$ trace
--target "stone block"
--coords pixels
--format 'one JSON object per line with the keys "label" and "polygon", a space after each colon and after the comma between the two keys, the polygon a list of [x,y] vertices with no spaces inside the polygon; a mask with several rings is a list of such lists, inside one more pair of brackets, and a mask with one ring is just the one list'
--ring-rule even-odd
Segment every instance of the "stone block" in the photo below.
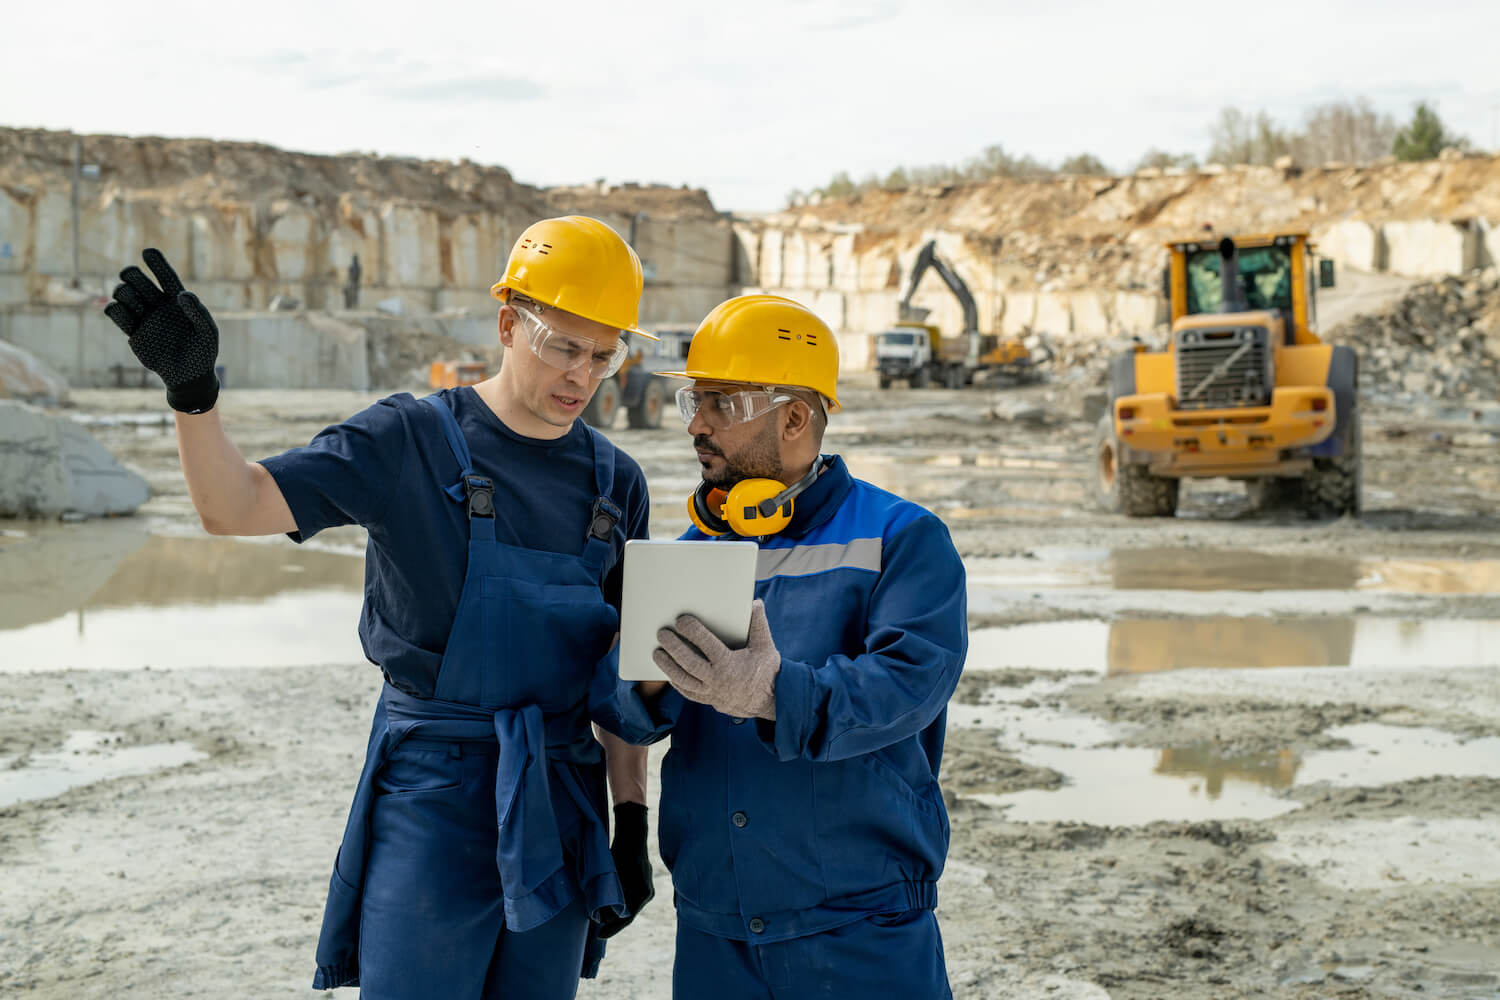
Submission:
{"label": "stone block", "polygon": [[1403,222],[1388,222],[1382,227],[1388,251],[1388,271],[1410,277],[1435,277],[1461,274],[1478,264],[1478,229],[1473,225],[1440,220],[1418,220]]}
{"label": "stone block", "polygon": [[1040,293],[1037,298],[1035,316],[1032,327],[1038,332],[1055,337],[1072,333],[1072,317],[1069,296],[1065,293]]}
{"label": "stone block", "polygon": [[275,279],[284,282],[300,282],[313,277],[323,278],[326,262],[317,255],[319,220],[298,202],[279,201],[272,206],[272,220],[266,234]]}
{"label": "stone block", "polygon": [[1166,301],[1154,294],[1127,292],[1116,292],[1114,296],[1114,316],[1117,330],[1125,336],[1150,334],[1159,324],[1166,322],[1168,315]]}
{"label": "stone block", "polygon": [[1340,267],[1370,273],[1382,271],[1386,268],[1386,248],[1383,232],[1379,226],[1359,220],[1346,220],[1313,229],[1311,235],[1318,255],[1336,261]]}
{"label": "stone block", "polygon": [[249,281],[255,277],[254,262],[251,253],[253,227],[242,206],[224,206],[216,210],[195,213],[190,217],[191,235],[191,267],[182,276],[185,282],[190,282],[196,293],[203,283],[209,281]]}
{"label": "stone block", "polygon": [[67,401],[68,383],[63,377],[29,352],[7,341],[0,341],[0,398],[7,398],[42,406],[56,407]]}
{"label": "stone block", "polygon": [[1072,318],[1073,332],[1090,337],[1106,337],[1111,331],[1111,327],[1104,293],[1090,292],[1074,292],[1069,295],[1069,302]]}
{"label": "stone block", "polygon": [[132,513],[149,498],[149,487],[142,477],[124,467],[96,440],[71,419],[54,416],[27,404],[15,401],[0,401],[0,517],[55,517],[63,515],[103,516]]}
{"label": "stone block", "polygon": [[1033,330],[1037,312],[1037,293],[1029,292],[1010,292],[1003,296],[1004,307],[1001,316],[1001,333],[1006,336],[1015,336]]}
{"label": "stone block", "polygon": [[761,267],[753,283],[763,287],[780,287],[788,283],[784,279],[786,274],[785,255],[785,231],[773,228],[763,231],[760,238],[760,255]]}
{"label": "stone block", "polygon": [[382,262],[381,283],[391,287],[408,286],[434,288],[443,283],[439,255],[439,221],[436,213],[414,205],[387,203],[380,212],[380,224],[383,237],[384,256]]}
{"label": "stone block", "polygon": [[32,245],[32,212],[28,204],[13,197],[0,187],[0,276],[17,275],[22,273],[26,265],[27,248]]}

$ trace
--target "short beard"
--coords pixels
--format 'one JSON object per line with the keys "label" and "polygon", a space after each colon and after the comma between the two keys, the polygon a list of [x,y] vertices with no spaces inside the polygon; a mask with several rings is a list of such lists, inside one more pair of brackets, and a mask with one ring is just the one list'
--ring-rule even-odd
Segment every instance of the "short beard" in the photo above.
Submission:
{"label": "short beard", "polygon": [[762,432],[749,441],[739,453],[731,459],[705,436],[701,435],[694,438],[695,447],[717,454],[725,460],[725,469],[720,475],[712,476],[705,470],[702,478],[713,487],[726,490],[747,479],[766,478],[784,482],[785,469],[778,445],[778,427],[776,421],[768,421]]}

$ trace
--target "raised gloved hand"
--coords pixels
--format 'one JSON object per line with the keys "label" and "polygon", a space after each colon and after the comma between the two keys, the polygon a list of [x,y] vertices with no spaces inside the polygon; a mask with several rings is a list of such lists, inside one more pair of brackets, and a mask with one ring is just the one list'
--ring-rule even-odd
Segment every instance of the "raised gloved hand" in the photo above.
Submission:
{"label": "raised gloved hand", "polygon": [[775,686],[782,660],[772,638],[762,600],[753,602],[747,645],[741,649],[729,649],[696,616],[681,615],[671,629],[663,628],[657,634],[659,645],[653,652],[653,660],[679,692],[689,699],[710,706],[727,715],[746,718],[775,719]]}
{"label": "raised gloved hand", "polygon": [[203,413],[213,408],[220,388],[214,371],[220,334],[210,314],[193,293],[187,291],[159,249],[149,248],[143,251],[143,258],[160,283],[160,289],[134,264],[120,272],[121,284],[114,289],[113,300],[103,311],[129,337],[129,346],[141,364],[161,377],[167,388],[167,401],[174,409],[187,413]]}
{"label": "raised gloved hand", "polygon": [[654,896],[652,869],[647,848],[648,832],[648,808],[642,804],[622,801],[614,806],[615,830],[610,849],[622,887],[628,916],[605,919],[598,933],[600,938],[609,938],[625,928]]}

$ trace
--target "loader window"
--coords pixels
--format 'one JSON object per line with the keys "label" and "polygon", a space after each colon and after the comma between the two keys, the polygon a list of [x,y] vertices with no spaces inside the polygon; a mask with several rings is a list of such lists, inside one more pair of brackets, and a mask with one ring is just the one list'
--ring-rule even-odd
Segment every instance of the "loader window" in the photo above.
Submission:
{"label": "loader window", "polygon": [[[1268,246],[1240,250],[1238,255],[1241,286],[1250,309],[1292,309],[1291,258],[1287,248]],[[1219,312],[1222,304],[1222,289],[1220,277],[1221,260],[1215,247],[1187,256],[1188,310],[1190,314]]]}

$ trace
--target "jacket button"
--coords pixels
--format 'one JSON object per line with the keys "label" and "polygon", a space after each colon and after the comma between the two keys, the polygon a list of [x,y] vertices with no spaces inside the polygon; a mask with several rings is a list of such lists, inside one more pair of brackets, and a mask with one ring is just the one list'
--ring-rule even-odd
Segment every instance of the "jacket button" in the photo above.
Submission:
{"label": "jacket button", "polygon": [[761,918],[757,917],[751,919],[748,924],[750,931],[757,934],[763,933],[765,929],[765,922]]}
{"label": "jacket button", "polygon": [[748,816],[743,812],[736,811],[731,818],[733,823],[736,827],[743,828],[747,826],[748,822]]}
{"label": "jacket button", "polygon": [[732,717],[732,724],[737,725],[742,725],[746,720],[741,717]]}

